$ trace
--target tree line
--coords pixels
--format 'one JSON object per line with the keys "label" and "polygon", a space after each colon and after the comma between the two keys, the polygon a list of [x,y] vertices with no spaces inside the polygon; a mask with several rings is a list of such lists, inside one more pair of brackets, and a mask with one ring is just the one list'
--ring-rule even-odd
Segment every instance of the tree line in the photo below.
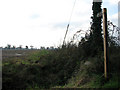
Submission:
{"label": "tree line", "polygon": [[7,44],[8,45],[4,47],[0,47],[0,49],[27,49],[25,50],[30,49],[39,49],[43,50],[48,49],[49,50],[56,49],[56,48],[52,46],[48,47],[40,46],[40,48],[36,48],[33,46],[32,45],[30,46],[26,45],[24,48],[22,45],[19,45],[17,48],[15,45]]}

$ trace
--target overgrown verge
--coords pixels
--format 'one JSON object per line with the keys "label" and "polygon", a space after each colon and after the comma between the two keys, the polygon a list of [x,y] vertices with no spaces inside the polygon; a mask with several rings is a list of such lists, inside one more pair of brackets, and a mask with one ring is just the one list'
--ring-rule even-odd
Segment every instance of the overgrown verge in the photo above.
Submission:
{"label": "overgrown verge", "polygon": [[[3,87],[4,89],[11,88],[49,88],[58,85],[64,85],[71,76],[74,71],[76,67],[79,63],[79,59],[80,60],[77,54],[77,47],[73,45],[69,45],[67,46],[63,46],[65,47],[54,50],[40,50],[39,52],[35,52],[31,53],[28,57],[23,58],[15,57],[9,58],[5,58],[3,61]],[[73,52],[76,52],[74,55]]]}
{"label": "overgrown verge", "polygon": [[[118,53],[120,49],[120,47],[110,47],[109,50],[109,56],[108,71],[109,69],[108,76],[108,80],[105,80],[104,75],[104,60],[103,56],[99,57],[99,56],[94,57],[90,57],[87,59],[80,61],[80,64],[78,72],[74,71],[74,75],[72,75],[72,76],[68,81],[66,85],[62,86],[57,86],[54,88],[117,88],[115,89],[120,88],[120,82],[119,84],[120,79],[119,76],[120,78],[119,67],[119,63],[120,53]],[[113,49],[115,50],[112,50]]]}
{"label": "overgrown verge", "polygon": [[22,58],[16,57],[10,58],[6,58],[6,60],[3,60],[3,87],[4,89],[13,88],[27,88],[25,89],[34,88],[43,88],[41,89],[57,87],[63,88],[67,87],[84,88],[109,88],[113,87],[115,88],[119,87],[118,83],[119,73],[118,73],[120,53],[120,49],[119,47],[113,48],[109,48],[109,80],[106,82],[105,83],[104,76],[104,60],[102,54],[98,55],[94,57],[85,57],[82,53],[81,55],[82,49],[80,50],[76,45],[68,44],[64,46],[55,50],[44,50],[36,52],[32,52],[28,57]]}

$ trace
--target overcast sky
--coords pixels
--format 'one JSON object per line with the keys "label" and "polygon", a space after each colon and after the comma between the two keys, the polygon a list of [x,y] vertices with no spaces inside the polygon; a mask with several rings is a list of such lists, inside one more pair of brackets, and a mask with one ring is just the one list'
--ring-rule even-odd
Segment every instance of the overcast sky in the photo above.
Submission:
{"label": "overcast sky", "polygon": [[[58,46],[61,44],[62,44],[66,29],[72,10],[75,0],[0,0],[0,46],[5,46],[8,44],[15,45],[17,48],[19,45],[23,45],[23,47],[27,45],[29,46],[32,45],[35,47],[40,48],[40,46],[46,46],[44,47],[51,46]],[[71,19],[70,25],[66,41],[71,39],[74,33],[79,30],[82,29],[82,30],[86,30],[90,27],[90,23],[91,19],[90,18],[92,15],[92,0],[76,0],[76,2],[73,13]],[[120,0],[105,0],[104,2],[103,0],[102,8],[107,8],[108,10],[108,20],[110,20],[115,24],[117,25],[118,23],[118,1]]]}

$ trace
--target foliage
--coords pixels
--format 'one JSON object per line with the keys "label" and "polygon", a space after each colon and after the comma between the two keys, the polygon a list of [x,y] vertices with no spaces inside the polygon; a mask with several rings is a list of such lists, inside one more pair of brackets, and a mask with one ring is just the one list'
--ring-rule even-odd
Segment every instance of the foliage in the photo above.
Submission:
{"label": "foliage", "polygon": [[88,39],[88,43],[87,41],[86,46],[90,47],[89,48],[88,51],[89,49],[89,53],[95,54],[94,55],[99,53],[99,52],[103,50],[103,45],[102,32],[101,34],[102,30],[102,25],[101,27],[102,20],[102,16],[99,16],[98,18],[98,14],[100,14],[102,12],[101,7],[101,2],[93,2],[92,11],[93,9],[93,16],[91,17],[92,19],[91,30],[90,35]]}
{"label": "foliage", "polygon": [[9,88],[48,88],[56,86],[65,88],[66,87],[77,87],[84,88],[89,87],[87,88],[106,87],[110,87],[111,83],[113,85],[111,86],[117,87],[117,81],[118,80],[113,78],[115,77],[117,78],[116,73],[115,75],[113,74],[119,71],[117,71],[119,66],[118,62],[119,62],[120,55],[116,53],[120,52],[120,48],[118,47],[115,48],[117,49],[110,48],[110,61],[109,65],[110,73],[110,77],[111,79],[106,83],[103,78],[104,69],[103,66],[103,57],[102,55],[98,55],[95,57],[90,57],[86,58],[86,56],[81,57],[83,56],[82,55],[78,53],[83,51],[77,48],[80,48],[75,45],[71,44],[68,43],[61,48],[54,50],[47,50],[33,51],[26,57],[17,57],[7,58],[3,58],[3,87],[4,89]]}
{"label": "foliage", "polygon": [[[33,52],[29,55],[23,59],[23,56],[22,58],[18,58],[14,57],[10,60],[9,58],[5,58],[8,59],[3,62],[3,88],[26,88],[30,86],[34,88],[36,85],[40,88],[49,88],[50,86],[59,85],[64,85],[66,82],[71,76],[74,70],[74,69],[77,65],[79,60],[76,53],[74,54],[71,53],[77,51],[77,47],[73,45],[66,45],[65,47],[60,49],[54,50],[41,50],[37,52]],[[7,85],[9,86],[6,86]]]}
{"label": "foliage", "polygon": [[[56,49],[53,48],[55,47],[51,47],[51,49],[46,49],[43,47],[41,47],[41,50],[32,50],[33,46],[31,46],[31,50],[27,50],[27,46],[25,50],[20,51],[12,50],[8,53],[6,50],[6,52],[3,56],[3,66],[3,89],[19,89],[17,88],[32,89],[36,88],[41,89],[47,89],[52,87],[67,88],[65,87],[94,88],[105,88],[118,87],[118,81],[117,81],[119,73],[119,69],[120,47],[115,44],[111,44],[108,49],[109,49],[109,79],[107,82],[104,78],[104,67],[103,48],[102,37],[101,30],[102,32],[101,25],[101,18],[103,17],[97,17],[97,13],[101,12],[101,3],[95,2],[93,2],[93,13],[91,31],[90,35],[85,35],[85,37],[81,39],[81,40],[78,45],[68,42],[68,43],[61,46]],[[17,52],[22,53],[26,51],[27,51],[28,55],[16,56],[9,56],[13,53],[12,52],[16,53]],[[111,40],[110,39],[111,43],[115,43]]]}

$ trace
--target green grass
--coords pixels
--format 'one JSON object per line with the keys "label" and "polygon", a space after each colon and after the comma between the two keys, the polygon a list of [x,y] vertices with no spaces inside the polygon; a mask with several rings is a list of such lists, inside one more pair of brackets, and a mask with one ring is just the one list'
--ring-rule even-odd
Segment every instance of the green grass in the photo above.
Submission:
{"label": "green grass", "polygon": [[120,86],[119,82],[119,78],[118,73],[114,73],[108,82],[103,85],[102,87],[105,88],[119,88]]}

